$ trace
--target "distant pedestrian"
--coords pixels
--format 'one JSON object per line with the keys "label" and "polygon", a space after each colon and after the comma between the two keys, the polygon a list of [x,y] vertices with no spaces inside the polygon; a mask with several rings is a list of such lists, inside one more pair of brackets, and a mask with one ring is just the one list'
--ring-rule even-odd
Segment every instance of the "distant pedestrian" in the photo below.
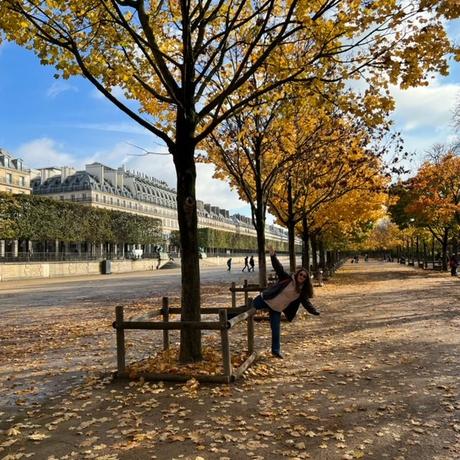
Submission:
{"label": "distant pedestrian", "polygon": [[233,258],[229,258],[227,261],[227,271],[231,271],[232,259]]}
{"label": "distant pedestrian", "polygon": [[364,261],[367,262],[368,262],[368,256],[367,252],[364,256]]}
{"label": "distant pedestrian", "polygon": [[160,269],[161,263],[161,255],[159,250],[157,253],[157,264],[156,268],[157,270]]}
{"label": "distant pedestrian", "polygon": [[457,276],[458,261],[456,255],[452,255],[449,260],[449,266],[451,270],[451,276]]}
{"label": "distant pedestrian", "polygon": [[244,259],[244,266],[242,270],[243,273],[247,267],[249,273],[250,269],[250,268],[248,264],[248,257],[247,255]]}
{"label": "distant pedestrian", "polygon": [[251,254],[250,260],[249,258],[249,263],[250,267],[249,271],[253,271],[254,273],[255,267],[255,263],[254,258]]}

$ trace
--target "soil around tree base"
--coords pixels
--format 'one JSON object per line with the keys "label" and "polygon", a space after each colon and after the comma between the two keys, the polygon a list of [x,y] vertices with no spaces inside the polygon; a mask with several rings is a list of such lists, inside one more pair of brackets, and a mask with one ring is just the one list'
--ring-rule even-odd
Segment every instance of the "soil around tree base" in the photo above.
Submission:
{"label": "soil around tree base", "polygon": [[[136,382],[117,382],[97,375],[108,370],[108,356],[115,354],[114,331],[107,331],[113,314],[113,305],[99,311],[97,321],[87,323],[85,333],[78,334],[86,323],[76,318],[61,331],[61,344],[31,338],[38,349],[14,355],[15,343],[5,342],[1,381],[10,399],[25,400],[16,412],[3,409],[0,422],[0,459],[32,458],[37,459],[271,459],[338,459],[451,460],[460,458],[460,332],[460,280],[443,273],[433,273],[392,263],[371,261],[357,264],[347,264],[322,288],[317,288],[314,303],[321,311],[321,317],[313,317],[303,312],[291,323],[282,322],[282,360],[271,358],[269,323],[256,323],[256,347],[263,352],[241,380],[229,385],[209,385]],[[89,372],[85,382],[62,386],[40,398],[28,400],[26,362],[14,373],[14,359],[35,361],[35,381],[49,377],[54,384],[61,382],[54,359],[69,363],[66,372]],[[137,358],[133,349],[149,350],[151,336],[144,335],[131,341],[128,350]],[[224,290],[221,286],[205,286],[204,295],[217,300]],[[13,376],[24,395],[14,394],[8,375]],[[243,344],[244,329],[232,342],[235,350]],[[27,337],[28,329],[18,325],[14,331]]]}

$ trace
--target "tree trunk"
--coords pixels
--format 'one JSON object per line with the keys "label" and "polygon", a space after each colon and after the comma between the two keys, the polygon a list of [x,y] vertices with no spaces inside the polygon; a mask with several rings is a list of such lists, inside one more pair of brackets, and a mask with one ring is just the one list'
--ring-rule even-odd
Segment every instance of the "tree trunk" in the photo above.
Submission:
{"label": "tree trunk", "polygon": [[303,243],[302,260],[302,266],[308,270],[310,270],[310,248],[309,246],[310,242],[308,228],[308,221],[306,216],[304,216],[302,220],[302,239]]}
{"label": "tree trunk", "polygon": [[428,255],[427,248],[427,244],[424,238],[423,243],[423,261],[424,269],[427,269]]}
{"label": "tree trunk", "polygon": [[296,268],[296,264],[295,243],[295,224],[292,219],[289,219],[287,226],[288,230],[288,242],[289,252],[290,270],[291,272],[295,272]]}
{"label": "tree trunk", "polygon": [[452,254],[457,256],[458,254],[458,240],[457,236],[453,236],[452,241]]}
{"label": "tree trunk", "polygon": [[449,229],[445,228],[443,233],[442,244],[442,269],[443,271],[447,271],[448,267],[448,262],[447,251],[448,245]]}
{"label": "tree trunk", "polygon": [[324,272],[326,268],[325,257],[325,253],[324,244],[322,239],[323,238],[319,239],[319,251],[320,265],[320,269]]}
{"label": "tree trunk", "polygon": [[317,274],[316,273],[318,269],[317,258],[317,254],[318,250],[316,234],[312,234],[311,236],[312,262],[312,267],[313,273]]}
{"label": "tree trunk", "polygon": [[267,202],[263,192],[262,175],[262,148],[261,139],[258,139],[254,146],[255,162],[255,175],[254,179],[255,183],[255,203],[250,199],[251,207],[252,222],[256,231],[257,241],[258,262],[259,278],[259,284],[262,288],[266,286],[267,274],[267,269],[265,253],[265,247],[266,243],[265,234],[266,212]]}
{"label": "tree trunk", "polygon": [[255,216],[255,222],[253,222],[255,227],[257,236],[258,256],[259,284],[262,287],[266,287],[267,271],[265,253],[265,219],[264,204],[257,199],[257,208],[254,212]]}
{"label": "tree trunk", "polygon": [[[200,280],[198,242],[197,211],[195,190],[196,180],[196,168],[194,160],[195,146],[193,138],[194,128],[185,116],[178,114],[176,129],[176,150],[171,152],[173,156],[177,177],[177,202],[178,220],[180,232],[181,252],[182,261],[181,266],[182,283],[181,296],[181,321],[200,321]],[[201,331],[197,329],[182,329],[180,337],[180,361],[184,363],[200,361],[202,357],[201,342]]]}
{"label": "tree trunk", "polygon": [[295,226],[293,209],[292,186],[291,177],[288,177],[287,184],[287,195],[288,207],[287,218],[288,240],[289,257],[290,265],[290,271],[295,273],[296,265],[295,242]]}

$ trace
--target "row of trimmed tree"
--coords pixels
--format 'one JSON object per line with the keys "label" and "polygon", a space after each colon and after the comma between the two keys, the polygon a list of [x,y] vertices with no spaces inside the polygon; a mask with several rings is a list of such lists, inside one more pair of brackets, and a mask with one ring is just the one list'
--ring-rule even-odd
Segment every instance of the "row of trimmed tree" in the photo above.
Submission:
{"label": "row of trimmed tree", "polygon": [[121,212],[90,207],[86,205],[31,195],[13,195],[6,193],[0,193],[0,239],[15,239],[40,241],[57,240],[68,242],[116,243],[141,244],[162,244],[161,222],[157,219]]}

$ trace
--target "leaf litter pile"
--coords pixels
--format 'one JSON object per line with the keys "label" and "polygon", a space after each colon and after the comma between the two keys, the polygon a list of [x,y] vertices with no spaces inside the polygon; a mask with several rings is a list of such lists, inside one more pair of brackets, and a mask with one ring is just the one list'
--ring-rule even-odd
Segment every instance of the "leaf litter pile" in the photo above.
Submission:
{"label": "leaf litter pile", "polygon": [[[179,363],[179,347],[176,346],[168,350],[157,353],[156,355],[131,364],[127,368],[128,376],[132,379],[136,379],[146,374],[156,373],[160,374],[164,373],[178,375],[223,375],[222,355],[220,349],[220,343],[216,340],[212,341],[208,339],[202,350],[203,360],[197,363],[183,364]],[[247,351],[242,351],[238,355],[232,354],[232,365],[237,368],[247,359],[248,355]]]}
{"label": "leaf litter pile", "polygon": [[[85,309],[42,311],[49,322],[37,317],[26,324],[17,324],[1,332],[3,346],[1,391],[6,395],[0,410],[0,460],[27,458],[46,459],[286,459],[336,459],[451,460],[460,458],[460,364],[458,358],[460,339],[459,280],[440,273],[432,274],[404,266],[375,262],[347,265],[323,288],[318,288],[315,301],[322,313],[318,319],[301,313],[292,324],[282,322],[283,360],[273,359],[269,353],[270,333],[268,322],[256,323],[256,346],[261,355],[238,382],[228,385],[201,385],[193,379],[181,384],[145,382],[142,378],[128,383],[113,381],[108,372],[114,370],[115,348],[112,305],[93,311],[90,321]],[[128,359],[135,366],[178,371],[175,355],[177,342],[169,352],[161,352],[152,360],[153,351],[161,350],[161,333],[141,333],[129,334]],[[210,335],[204,338],[204,352],[209,355],[202,365],[205,372],[220,367],[220,343]],[[230,336],[234,359],[244,359],[244,327]],[[227,290],[221,285],[204,287],[204,299],[220,301],[219,294]],[[139,312],[149,311],[151,299],[137,304]]]}

